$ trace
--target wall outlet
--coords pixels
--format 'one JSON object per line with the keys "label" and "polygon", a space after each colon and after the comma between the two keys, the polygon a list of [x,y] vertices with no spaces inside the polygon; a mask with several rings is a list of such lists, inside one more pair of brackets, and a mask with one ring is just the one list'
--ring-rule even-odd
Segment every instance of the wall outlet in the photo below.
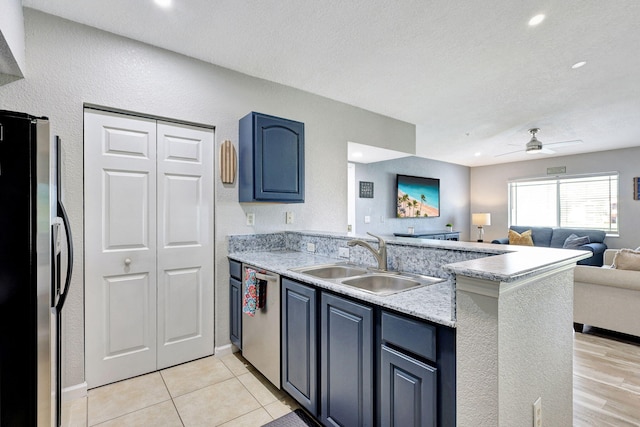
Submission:
{"label": "wall outlet", "polygon": [[380,223],[385,223],[385,217],[386,216],[382,215],[380,217]]}
{"label": "wall outlet", "polygon": [[314,252],[315,254],[316,247],[314,243],[309,242],[308,244],[307,242],[307,251],[310,252]]}
{"label": "wall outlet", "polygon": [[294,222],[294,213],[292,212],[286,212],[286,224],[293,224]]}
{"label": "wall outlet", "polygon": [[371,217],[369,216],[365,216],[364,219],[364,223],[368,224],[369,223],[371,222]]}
{"label": "wall outlet", "polygon": [[533,407],[533,426],[536,427],[542,427],[542,423],[541,404],[541,397],[540,397],[534,402]]}
{"label": "wall outlet", "polygon": [[255,214],[253,213],[247,213],[246,216],[246,225],[249,226],[253,226],[255,223]]}
{"label": "wall outlet", "polygon": [[349,258],[350,256],[350,252],[348,247],[339,247],[338,250],[338,254],[340,258]]}

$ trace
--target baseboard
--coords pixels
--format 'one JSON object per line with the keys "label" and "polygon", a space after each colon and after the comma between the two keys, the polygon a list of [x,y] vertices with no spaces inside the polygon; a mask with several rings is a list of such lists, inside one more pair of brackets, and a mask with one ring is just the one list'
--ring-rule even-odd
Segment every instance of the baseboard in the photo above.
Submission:
{"label": "baseboard", "polygon": [[214,348],[214,355],[217,357],[223,357],[239,351],[239,350],[235,345],[231,344],[221,346],[217,347]]}
{"label": "baseboard", "polygon": [[84,383],[74,385],[69,387],[63,388],[62,392],[63,396],[63,401],[69,401],[79,399],[87,396],[88,386],[86,382],[82,382]]}

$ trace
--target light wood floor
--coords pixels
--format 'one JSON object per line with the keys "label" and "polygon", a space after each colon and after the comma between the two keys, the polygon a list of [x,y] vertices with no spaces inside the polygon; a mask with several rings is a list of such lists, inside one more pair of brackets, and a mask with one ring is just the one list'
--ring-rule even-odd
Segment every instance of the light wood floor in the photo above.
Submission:
{"label": "light wood floor", "polygon": [[610,332],[595,328],[585,327],[585,333],[574,333],[574,427],[591,426],[640,426],[640,338]]}

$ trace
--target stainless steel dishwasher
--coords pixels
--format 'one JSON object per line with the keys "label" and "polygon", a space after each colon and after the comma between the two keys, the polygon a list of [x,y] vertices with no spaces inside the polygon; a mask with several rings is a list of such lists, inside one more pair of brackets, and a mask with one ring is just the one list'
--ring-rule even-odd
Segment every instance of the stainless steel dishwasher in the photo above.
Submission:
{"label": "stainless steel dishwasher", "polygon": [[243,302],[246,291],[247,268],[256,270],[256,280],[266,281],[266,298],[262,308],[256,308],[254,317],[242,313],[242,355],[248,361],[272,383],[280,390],[281,373],[280,356],[281,352],[280,335],[280,275],[265,271],[247,264],[243,264],[243,277],[242,290]]}

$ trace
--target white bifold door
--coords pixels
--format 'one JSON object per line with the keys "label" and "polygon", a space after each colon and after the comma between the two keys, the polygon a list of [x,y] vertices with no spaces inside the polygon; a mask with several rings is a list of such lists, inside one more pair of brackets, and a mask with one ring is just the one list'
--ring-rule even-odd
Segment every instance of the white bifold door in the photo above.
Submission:
{"label": "white bifold door", "polygon": [[86,377],[89,388],[95,387],[213,354],[213,143],[213,129],[89,109],[84,113],[85,269],[85,325]]}

